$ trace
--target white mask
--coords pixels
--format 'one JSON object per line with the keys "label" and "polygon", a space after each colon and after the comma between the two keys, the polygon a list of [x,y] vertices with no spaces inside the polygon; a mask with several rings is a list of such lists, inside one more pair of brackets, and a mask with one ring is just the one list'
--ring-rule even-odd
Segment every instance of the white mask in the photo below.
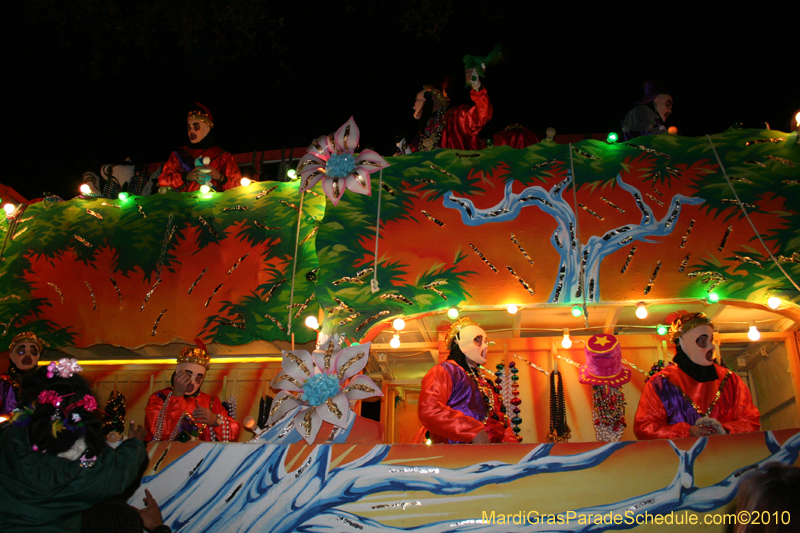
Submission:
{"label": "white mask", "polygon": [[457,341],[460,349],[471,363],[472,366],[485,364],[488,349],[487,334],[483,329],[475,325],[469,325],[460,330]]}
{"label": "white mask", "polygon": [[695,364],[702,366],[711,366],[713,363],[713,357],[715,349],[713,342],[713,329],[708,325],[702,325],[692,329],[679,338],[679,342],[682,349]]}
{"label": "white mask", "polygon": [[211,129],[205,122],[195,118],[187,118],[187,133],[192,144],[196,144],[202,141],[207,136]]}

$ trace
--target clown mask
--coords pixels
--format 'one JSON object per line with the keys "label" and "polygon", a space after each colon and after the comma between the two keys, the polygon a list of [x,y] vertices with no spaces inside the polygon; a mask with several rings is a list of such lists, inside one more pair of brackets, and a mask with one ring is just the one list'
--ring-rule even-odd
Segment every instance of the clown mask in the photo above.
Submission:
{"label": "clown mask", "polygon": [[672,114],[673,100],[670,94],[658,94],[654,101],[656,110],[664,123],[671,114]]}
{"label": "clown mask", "polygon": [[202,141],[207,136],[211,129],[209,125],[197,118],[189,117],[187,120],[187,132],[191,143],[196,144]]}
{"label": "clown mask", "polygon": [[696,364],[702,366],[712,366],[715,347],[713,343],[713,329],[708,325],[703,325],[694,328],[682,335],[679,339],[680,346],[690,359]]}
{"label": "clown mask", "polygon": [[13,346],[10,352],[10,358],[13,363],[19,370],[24,372],[36,367],[40,356],[40,352],[37,344],[30,342],[21,342]]}
{"label": "clown mask", "polygon": [[458,342],[458,346],[470,362],[471,366],[481,365],[486,363],[486,358],[488,347],[487,334],[483,329],[476,325],[468,325],[459,331]]}

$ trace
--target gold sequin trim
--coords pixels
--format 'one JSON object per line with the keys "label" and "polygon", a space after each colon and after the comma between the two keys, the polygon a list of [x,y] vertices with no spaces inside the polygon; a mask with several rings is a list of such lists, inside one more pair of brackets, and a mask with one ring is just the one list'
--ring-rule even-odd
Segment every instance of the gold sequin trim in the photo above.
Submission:
{"label": "gold sequin trim", "polygon": [[306,376],[312,376],[306,364],[302,360],[301,358],[290,352],[286,356],[287,358],[295,363]]}
{"label": "gold sequin trim", "polygon": [[342,411],[338,408],[331,398],[326,399],[326,404],[328,408],[337,418],[337,419],[341,419],[343,415]]}
{"label": "gold sequin trim", "polygon": [[277,400],[273,402],[272,407],[270,411],[270,417],[274,416],[277,412],[283,402],[289,399],[295,399],[294,396],[289,395],[285,396],[284,396]]}
{"label": "gold sequin trim", "polygon": [[344,375],[349,368],[351,366],[362,359],[365,355],[365,352],[359,352],[358,354],[339,367],[338,372],[338,377],[340,381],[344,379]]}
{"label": "gold sequin trim", "polygon": [[361,384],[353,384],[355,385],[350,385],[342,389],[342,393],[346,394],[351,391],[354,390],[360,391],[372,394],[378,392],[373,388],[367,385]]}

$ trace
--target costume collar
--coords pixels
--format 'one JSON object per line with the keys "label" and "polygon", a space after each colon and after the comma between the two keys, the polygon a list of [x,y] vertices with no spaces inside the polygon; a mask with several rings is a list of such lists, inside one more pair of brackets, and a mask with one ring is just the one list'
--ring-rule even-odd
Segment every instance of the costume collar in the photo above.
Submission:
{"label": "costume collar", "polygon": [[701,383],[713,381],[719,379],[716,369],[716,365],[702,366],[694,363],[678,345],[676,354],[673,360],[681,370],[694,380]]}

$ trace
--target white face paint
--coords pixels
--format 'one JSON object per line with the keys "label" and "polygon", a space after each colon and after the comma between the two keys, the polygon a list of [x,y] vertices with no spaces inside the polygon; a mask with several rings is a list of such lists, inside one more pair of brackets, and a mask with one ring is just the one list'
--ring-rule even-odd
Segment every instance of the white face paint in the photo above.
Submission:
{"label": "white face paint", "polygon": [[672,114],[673,100],[670,94],[660,94],[654,99],[656,110],[660,116],[662,121],[666,121],[668,117]]}
{"label": "white face paint", "polygon": [[194,144],[201,142],[210,131],[211,128],[204,122],[195,118],[187,118],[187,132],[191,143]]}
{"label": "white face paint", "polygon": [[30,342],[20,342],[13,347],[9,354],[11,360],[18,369],[23,372],[31,369],[35,367],[39,361],[40,353],[37,344]]}
{"label": "white face paint", "polygon": [[707,325],[702,325],[694,328],[679,338],[679,343],[683,350],[693,362],[701,366],[711,366],[713,363],[713,358],[715,347],[713,343],[713,329]]}
{"label": "white face paint", "polygon": [[486,364],[486,357],[488,349],[487,335],[485,331],[478,326],[473,325],[469,325],[460,330],[458,341],[458,346],[470,362],[471,366]]}
{"label": "white face paint", "polygon": [[176,366],[176,374],[182,372],[187,374],[190,376],[191,380],[186,390],[185,395],[190,396],[199,390],[203,382],[207,368],[201,365],[192,363],[182,363]]}

